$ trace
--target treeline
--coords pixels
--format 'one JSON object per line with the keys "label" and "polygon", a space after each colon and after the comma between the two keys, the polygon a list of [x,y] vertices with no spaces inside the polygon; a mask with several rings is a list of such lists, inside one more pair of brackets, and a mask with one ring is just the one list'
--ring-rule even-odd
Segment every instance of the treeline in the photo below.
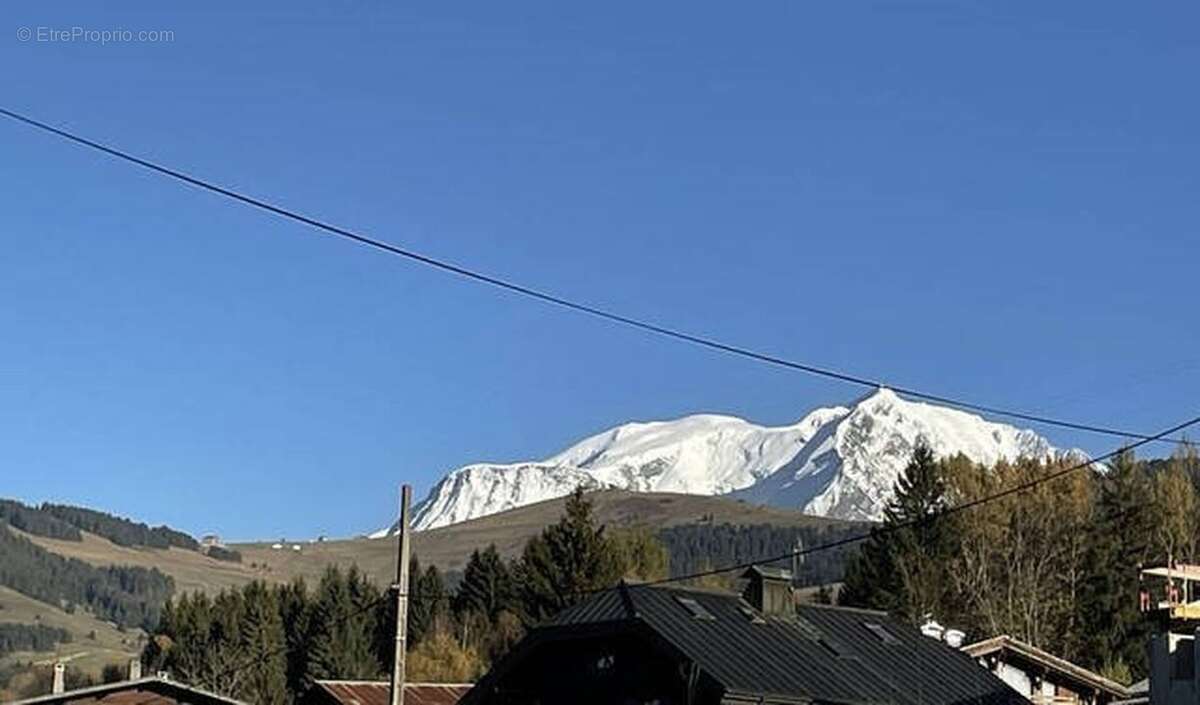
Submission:
{"label": "treeline", "polygon": [[31,507],[17,501],[8,499],[0,499],[0,523],[6,522],[12,526],[31,534],[50,538],[77,541],[82,541],[82,536],[78,528],[54,516],[35,507]]}
{"label": "treeline", "polygon": [[0,623],[0,658],[15,652],[26,651],[40,652],[53,650],[58,643],[70,643],[71,635],[67,630],[39,624],[7,623]]}
{"label": "treeline", "polygon": [[[393,658],[395,601],[354,568],[344,571],[331,566],[312,590],[301,579],[279,587],[258,582],[211,597],[200,594],[179,596],[167,605],[142,657],[148,671],[169,670],[179,680],[262,705],[280,705],[296,701],[315,679],[386,679]],[[568,500],[563,518],[529,541],[519,559],[505,562],[493,546],[472,553],[456,589],[448,588],[444,575],[433,566],[422,568],[415,556],[410,563],[407,672],[412,680],[473,681],[530,626],[598,588],[611,586],[624,577],[646,580],[667,576],[667,551],[649,530],[635,529],[610,533],[593,522],[590,504],[579,491]]]}
{"label": "treeline", "polygon": [[210,546],[204,551],[207,556],[216,560],[239,563],[242,563],[242,556],[240,552],[236,550],[227,548],[220,546]]}
{"label": "treeline", "polygon": [[163,525],[152,527],[145,524],[99,511],[74,506],[43,503],[40,510],[77,528],[103,537],[118,545],[127,547],[140,546],[159,548],[177,547],[189,550],[199,550],[200,544],[192,536]]}
{"label": "treeline", "polygon": [[[927,448],[918,448],[898,483],[883,524],[849,561],[840,603],[889,610],[919,622],[928,616],[967,632],[970,640],[1008,634],[1126,683],[1145,676],[1148,621],[1139,611],[1139,568],[1171,561],[1196,562],[1200,555],[1200,464],[1195,449],[1185,445],[1168,461],[1141,462],[1128,453],[1115,458],[1107,468],[1070,470],[1078,460],[1020,461],[983,469],[960,456],[937,460]],[[1016,488],[1014,493],[960,512],[946,512],[947,508]]]}
{"label": "treeline", "polygon": [[[658,532],[658,537],[665,546],[670,557],[670,575],[675,576],[692,574],[717,567],[744,563],[787,554],[799,547],[809,549],[860,534],[867,530],[867,524],[838,523],[826,525],[795,527],[764,525],[699,524],[669,527]],[[794,576],[797,585],[817,585],[841,581],[845,563],[855,550],[851,545],[830,550],[814,552],[804,555]],[[784,567],[792,568],[791,560]]]}
{"label": "treeline", "polygon": [[[200,543],[192,536],[163,525],[151,527],[146,524],[100,511],[75,506],[47,503],[35,507],[10,499],[0,499],[0,521],[6,521],[11,525],[28,533],[43,537],[76,541],[82,541],[81,530],[103,537],[116,544],[124,547],[181,548],[188,550],[200,550]],[[236,560],[231,557],[223,557],[219,560]]]}
{"label": "treeline", "polygon": [[161,607],[175,589],[173,580],[156,569],[126,566],[96,567],[77,559],[57,555],[12,532],[4,523],[0,523],[0,583],[34,599],[69,610],[84,606],[97,617],[111,621],[122,627],[151,627],[157,623]]}

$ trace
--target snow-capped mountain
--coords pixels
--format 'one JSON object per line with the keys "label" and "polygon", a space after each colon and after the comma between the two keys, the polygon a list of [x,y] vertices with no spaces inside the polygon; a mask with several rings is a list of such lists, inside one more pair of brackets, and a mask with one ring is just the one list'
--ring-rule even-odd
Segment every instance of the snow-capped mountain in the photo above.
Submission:
{"label": "snow-capped mountain", "polygon": [[[1047,457],[1056,452],[1042,436],[950,408],[904,400],[888,389],[880,389],[849,407],[818,408],[793,425],[766,428],[729,415],[694,415],[671,421],[625,424],[588,438],[547,460],[510,464],[473,464],[449,472],[414,510],[413,525],[416,530],[432,529],[568,494],[578,486],[713,495],[728,494],[757,503],[782,506],[824,516],[851,519],[878,519],[917,440],[925,441],[939,456],[961,453],[984,465],[1022,456]],[[373,535],[388,536],[394,526]]]}
{"label": "snow-capped mountain", "polygon": [[739,492],[734,496],[754,503],[795,508],[809,514],[846,519],[879,520],[899,477],[919,440],[929,446],[938,458],[960,454],[986,466],[1020,457],[1049,458],[1058,453],[1047,440],[1032,431],[987,421],[976,415],[946,407],[904,400],[890,390],[882,389],[858,402],[849,413],[824,426],[794,458],[772,475]]}

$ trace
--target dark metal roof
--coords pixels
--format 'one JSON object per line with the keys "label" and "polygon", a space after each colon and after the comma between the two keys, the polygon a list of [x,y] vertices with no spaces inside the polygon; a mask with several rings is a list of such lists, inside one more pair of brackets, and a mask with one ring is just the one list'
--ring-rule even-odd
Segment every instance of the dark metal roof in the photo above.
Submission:
{"label": "dark metal roof", "polygon": [[[1004,704],[1025,702],[1017,693],[962,652],[923,635],[914,627],[879,612],[820,606],[802,606],[794,616],[763,615],[732,594],[673,587],[627,585],[604,592],[559,614],[543,630],[561,630],[602,623],[645,624],[722,685],[728,694],[803,699],[837,703],[895,703],[899,705]],[[681,596],[697,601],[714,619],[699,619],[679,600]],[[881,631],[895,638],[882,638]]]}
{"label": "dark metal roof", "polygon": [[[390,701],[390,682],[384,681],[317,680],[313,687],[323,690],[329,698],[345,705],[387,705]],[[472,684],[407,683],[404,687],[404,705],[456,705],[461,698],[472,686]]]}

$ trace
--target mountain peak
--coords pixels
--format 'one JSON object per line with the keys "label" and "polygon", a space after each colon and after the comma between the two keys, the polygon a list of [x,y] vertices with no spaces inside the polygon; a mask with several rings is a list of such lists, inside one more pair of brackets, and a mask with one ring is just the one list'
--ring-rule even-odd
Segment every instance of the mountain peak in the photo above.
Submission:
{"label": "mountain peak", "polygon": [[853,408],[883,406],[890,406],[899,403],[908,403],[890,388],[884,386],[880,386],[863,395],[856,400],[851,406]]}
{"label": "mountain peak", "polygon": [[939,457],[960,453],[984,465],[1021,456],[1046,457],[1057,453],[1046,440],[1033,432],[985,420],[977,415],[929,403],[907,401],[888,388],[880,386],[851,405],[816,408],[792,425],[763,427],[732,415],[698,414],[667,421],[625,423],[589,437],[545,460],[506,464],[475,463],[449,472],[415,509],[413,525],[418,530],[434,528],[569,494],[577,487],[623,489],[638,492],[671,492],[706,495],[730,494],[752,502],[800,509],[809,513],[844,519],[878,519],[913,448],[920,442],[929,445]]}

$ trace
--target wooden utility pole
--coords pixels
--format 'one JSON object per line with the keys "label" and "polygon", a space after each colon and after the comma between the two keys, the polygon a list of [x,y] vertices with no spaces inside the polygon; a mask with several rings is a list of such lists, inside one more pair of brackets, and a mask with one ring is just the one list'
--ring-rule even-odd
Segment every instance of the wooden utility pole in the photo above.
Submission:
{"label": "wooden utility pole", "polygon": [[409,559],[410,549],[409,508],[411,496],[411,487],[406,484],[401,487],[400,510],[400,519],[398,531],[398,557],[396,582],[391,588],[395,592],[396,610],[394,656],[390,687],[390,705],[403,705],[404,699],[407,617],[409,582]]}

